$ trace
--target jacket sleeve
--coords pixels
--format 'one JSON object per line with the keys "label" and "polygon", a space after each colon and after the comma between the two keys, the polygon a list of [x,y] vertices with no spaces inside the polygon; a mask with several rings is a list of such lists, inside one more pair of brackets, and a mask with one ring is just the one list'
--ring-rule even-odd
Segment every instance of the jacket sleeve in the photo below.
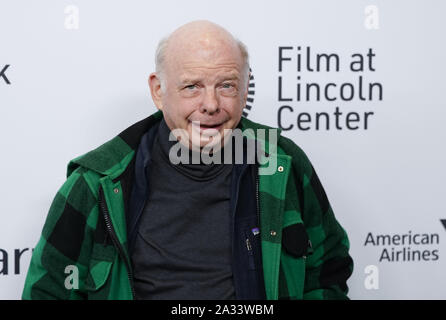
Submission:
{"label": "jacket sleeve", "polygon": [[22,299],[35,299],[39,300],[50,299],[85,299],[84,289],[87,270],[88,258],[91,248],[92,229],[87,222],[88,217],[95,207],[96,199],[80,171],[76,169],[68,178],[59,190],[52,201],[40,238],[33,252],[24,287]]}
{"label": "jacket sleeve", "polygon": [[296,183],[298,203],[296,204],[301,212],[304,225],[312,246],[311,251],[306,260],[306,273],[303,299],[348,299],[347,295],[348,291],[347,281],[353,270],[353,261],[349,253],[349,241],[346,232],[336,219],[324,189],[310,161],[304,151],[287,138],[289,147],[293,147],[292,155],[294,180]]}

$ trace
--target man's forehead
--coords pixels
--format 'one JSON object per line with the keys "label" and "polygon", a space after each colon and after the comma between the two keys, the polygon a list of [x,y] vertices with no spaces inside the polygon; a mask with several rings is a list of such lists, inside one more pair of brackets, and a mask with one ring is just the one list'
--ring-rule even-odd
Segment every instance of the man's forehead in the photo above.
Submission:
{"label": "man's forehead", "polygon": [[240,77],[240,74],[243,67],[240,60],[230,55],[225,57],[207,57],[188,55],[188,57],[183,56],[175,61],[171,61],[173,64],[167,63],[167,66],[171,74],[180,79],[198,77],[229,77],[236,78]]}
{"label": "man's forehead", "polygon": [[193,61],[195,62],[185,62],[175,66],[180,70],[184,72],[191,72],[189,73],[210,71],[222,73],[234,72],[238,73],[241,66],[237,61],[213,62]]}
{"label": "man's forehead", "polygon": [[178,70],[178,75],[177,79],[181,82],[199,81],[204,79],[227,80],[236,80],[240,79],[240,70],[239,72],[238,67],[235,63],[234,65],[217,67],[211,66],[208,67],[204,66],[196,66],[187,68],[183,68],[180,70]]}

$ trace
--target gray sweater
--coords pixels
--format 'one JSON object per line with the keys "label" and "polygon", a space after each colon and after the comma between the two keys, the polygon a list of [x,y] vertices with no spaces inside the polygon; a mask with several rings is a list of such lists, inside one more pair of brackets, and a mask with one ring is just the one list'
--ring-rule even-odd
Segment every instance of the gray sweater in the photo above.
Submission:
{"label": "gray sweater", "polygon": [[170,130],[163,119],[159,127],[159,131],[152,150],[152,162],[148,170],[149,190],[146,203],[139,226],[131,259],[133,267],[135,291],[138,299],[235,299],[231,263],[230,214],[230,192],[232,164],[182,164],[174,165],[169,161],[168,154],[171,146],[176,143],[168,140]]}

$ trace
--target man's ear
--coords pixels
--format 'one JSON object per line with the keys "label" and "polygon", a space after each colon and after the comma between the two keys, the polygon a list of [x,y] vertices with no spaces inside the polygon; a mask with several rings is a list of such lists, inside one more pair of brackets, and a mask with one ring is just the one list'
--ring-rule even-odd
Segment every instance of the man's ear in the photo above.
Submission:
{"label": "man's ear", "polygon": [[161,84],[161,80],[159,76],[156,72],[149,74],[149,76],[148,83],[150,88],[152,99],[155,105],[159,110],[163,110],[162,97],[163,93],[162,91]]}

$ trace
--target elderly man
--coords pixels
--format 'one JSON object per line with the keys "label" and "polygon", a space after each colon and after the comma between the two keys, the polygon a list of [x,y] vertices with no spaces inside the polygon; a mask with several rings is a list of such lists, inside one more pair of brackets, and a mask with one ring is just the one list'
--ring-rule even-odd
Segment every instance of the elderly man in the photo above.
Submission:
{"label": "elderly man", "polygon": [[[348,253],[349,243],[345,232],[336,220],[320,182],[304,152],[290,140],[281,136],[275,139],[256,134],[261,130],[275,130],[242,118],[242,111],[247,99],[249,76],[248,54],[244,45],[221,27],[206,21],[197,21],[182,26],[159,44],[156,57],[156,72],[150,75],[149,82],[152,98],[159,111],[130,127],[102,146],[70,162],[66,181],[57,194],[52,204],[39,242],[34,251],[23,294],[24,299],[301,299],[347,298],[347,281],[352,271],[352,260]],[[264,154],[253,162],[248,161],[249,141],[255,141],[256,154]],[[235,131],[244,132],[242,144],[232,144]],[[175,161],[178,151],[188,159],[199,156],[198,161]],[[269,162],[274,164],[273,171],[260,173]],[[218,161],[204,162],[201,154]],[[227,161],[237,159],[237,153],[242,153],[241,161]]]}

